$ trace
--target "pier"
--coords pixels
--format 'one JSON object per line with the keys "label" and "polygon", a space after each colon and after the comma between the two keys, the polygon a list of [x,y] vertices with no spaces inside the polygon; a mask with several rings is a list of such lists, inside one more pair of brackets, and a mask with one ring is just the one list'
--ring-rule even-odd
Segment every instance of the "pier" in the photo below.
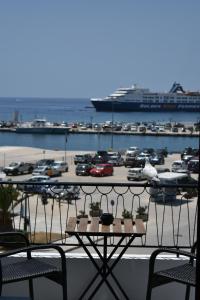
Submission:
{"label": "pier", "polygon": [[154,136],[191,137],[199,137],[200,131],[200,122],[195,123],[189,122],[191,123],[181,122],[183,123],[169,122],[165,123],[155,122],[136,122],[132,123],[120,122],[115,123],[112,121],[107,121],[103,123],[91,123],[75,122],[70,124],[66,123],[48,123],[48,125],[38,126],[32,126],[32,122],[26,122],[22,124],[18,123],[0,121],[0,132],[9,132],[19,134],[85,134],[112,135],[150,136]]}

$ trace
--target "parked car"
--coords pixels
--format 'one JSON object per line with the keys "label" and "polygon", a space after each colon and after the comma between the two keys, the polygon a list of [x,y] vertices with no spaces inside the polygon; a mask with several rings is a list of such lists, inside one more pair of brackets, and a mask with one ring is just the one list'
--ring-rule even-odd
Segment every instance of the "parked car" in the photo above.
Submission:
{"label": "parked car", "polygon": [[91,164],[78,164],[76,167],[75,172],[78,177],[78,175],[82,176],[86,175],[90,175],[90,170],[95,166]]}
{"label": "parked car", "polygon": [[93,176],[110,176],[108,175],[112,176],[113,174],[113,166],[110,164],[97,164],[95,167],[90,170],[90,175]]}
{"label": "parked car", "polygon": [[176,127],[172,127],[171,131],[177,133],[178,132],[178,128]]}
{"label": "parked car", "polygon": [[38,166],[38,167],[34,169],[32,174],[33,176],[46,175],[51,177],[56,176],[61,176],[61,174],[62,174],[60,170],[57,169],[52,167],[53,166]]}
{"label": "parked car", "polygon": [[77,165],[79,163],[88,163],[92,162],[92,156],[89,154],[77,154],[79,155],[75,155],[74,160],[74,164]]}
{"label": "parked car", "polygon": [[3,169],[3,171],[6,175],[10,175],[27,174],[32,173],[34,166],[35,165],[31,163],[21,162],[13,162]]}
{"label": "parked car", "polygon": [[151,155],[150,154],[145,152],[141,152],[137,157],[137,160],[140,161],[144,160],[145,162],[145,160],[150,158]]}
{"label": "parked car", "polygon": [[36,167],[41,166],[51,166],[54,162],[56,160],[52,159],[42,159],[36,162]]}
{"label": "parked car", "polygon": [[52,164],[52,168],[53,168],[59,171],[60,172],[68,172],[68,163],[63,161],[56,161]]}
{"label": "parked car", "polygon": [[156,168],[158,174],[168,172],[170,172],[170,169],[165,167],[156,167]]}
{"label": "parked car", "polygon": [[124,162],[124,166],[127,167],[133,167],[131,168],[136,167],[144,167],[145,163],[145,160],[137,160],[137,157],[127,156],[126,157]]}
{"label": "parked car", "polygon": [[60,200],[69,200],[78,199],[80,192],[80,191],[79,187],[75,186],[67,185],[59,185],[57,186],[47,186],[47,188],[45,191],[47,197],[52,198],[56,198]]}
{"label": "parked car", "polygon": [[17,187],[20,190],[25,192],[34,193],[41,193],[43,191],[44,187],[43,185],[37,185],[34,183],[39,183],[41,182],[47,184],[48,182],[52,182],[49,176],[43,176],[39,175],[41,176],[34,176],[25,181],[28,183],[26,184],[27,183],[18,184]]}
{"label": "parked car", "polygon": [[169,156],[168,155],[168,150],[166,146],[165,148],[157,149],[156,152],[158,155],[163,155],[165,157]]}
{"label": "parked car", "polygon": [[171,171],[174,172],[183,173],[187,173],[187,167],[186,163],[182,160],[176,160],[178,161],[174,161],[172,164]]}
{"label": "parked car", "polygon": [[137,132],[138,128],[137,126],[133,125],[130,127],[130,131],[133,132]]}
{"label": "parked car", "polygon": [[193,173],[199,173],[199,159],[192,159],[188,162],[188,166],[187,166],[189,171]]}
{"label": "parked car", "polygon": [[6,180],[6,175],[0,168],[0,181]]}
{"label": "parked car", "polygon": [[153,165],[163,165],[165,162],[164,157],[163,155],[159,155],[155,154],[149,157],[150,164],[151,163]]}
{"label": "parked car", "polygon": [[124,159],[120,156],[113,155],[112,157],[111,155],[108,161],[108,163],[113,165],[114,166],[123,166],[124,164]]}
{"label": "parked car", "polygon": [[182,159],[187,165],[189,161],[195,157],[192,155],[183,155]]}
{"label": "parked car", "polygon": [[194,157],[198,157],[199,155],[199,149],[197,149],[190,147],[186,147],[182,153],[181,154],[181,158],[182,160],[184,156],[187,155],[192,155]]}
{"label": "parked car", "polygon": [[106,158],[104,159],[108,159],[108,152],[105,150],[98,150],[96,154],[96,155]]}
{"label": "parked car", "polygon": [[128,170],[128,172],[127,179],[130,180],[145,180],[147,179],[145,175],[144,175],[142,171],[143,171],[143,168],[132,168]]}
{"label": "parked car", "polygon": [[113,157],[111,156],[116,156],[121,157],[121,156],[120,152],[112,151],[108,151],[107,154],[108,158]]}
{"label": "parked car", "polygon": [[93,157],[92,162],[94,164],[101,164],[109,162],[108,161],[108,156],[102,156],[97,154]]}
{"label": "parked car", "polygon": [[139,153],[139,148],[134,146],[132,146],[128,148],[126,152],[126,155],[135,156]]}
{"label": "parked car", "polygon": [[122,130],[125,131],[129,131],[131,129],[131,125],[129,124],[124,124]]}

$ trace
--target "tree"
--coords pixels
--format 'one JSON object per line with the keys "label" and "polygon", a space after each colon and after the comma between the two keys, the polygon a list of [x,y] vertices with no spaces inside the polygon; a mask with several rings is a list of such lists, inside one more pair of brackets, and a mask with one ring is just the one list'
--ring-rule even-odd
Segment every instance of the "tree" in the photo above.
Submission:
{"label": "tree", "polygon": [[0,188],[0,225],[1,229],[9,230],[12,229],[12,218],[11,213],[18,203],[19,203],[18,199],[19,193],[17,189],[12,186],[14,185],[8,184],[4,185],[1,185]]}

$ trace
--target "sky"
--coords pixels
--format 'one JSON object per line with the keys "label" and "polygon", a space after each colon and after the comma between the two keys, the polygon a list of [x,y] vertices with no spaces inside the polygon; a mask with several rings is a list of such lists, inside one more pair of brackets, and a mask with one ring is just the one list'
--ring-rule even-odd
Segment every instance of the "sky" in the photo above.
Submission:
{"label": "sky", "polygon": [[74,98],[105,97],[119,87],[128,87],[133,84],[156,91],[168,91],[174,81],[180,82],[186,90],[200,90],[200,0],[85,0],[0,0],[0,96],[7,97],[11,96],[32,97],[55,97]]}

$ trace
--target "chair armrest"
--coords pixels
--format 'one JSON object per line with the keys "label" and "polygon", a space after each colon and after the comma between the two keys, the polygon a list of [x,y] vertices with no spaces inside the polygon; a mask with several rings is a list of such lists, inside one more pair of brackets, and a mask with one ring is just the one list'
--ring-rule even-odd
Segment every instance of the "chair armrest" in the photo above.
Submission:
{"label": "chair armrest", "polygon": [[197,256],[193,253],[182,250],[174,249],[165,248],[161,248],[156,250],[151,254],[150,259],[151,260],[155,260],[155,259],[159,254],[164,252],[167,253],[179,255],[182,255],[190,258],[194,258],[195,259],[196,257]]}
{"label": "chair armrest", "polygon": [[29,261],[32,257],[31,256],[31,252],[35,250],[41,250],[54,249],[58,251],[60,255],[61,263],[61,270],[64,277],[66,278],[67,271],[66,270],[66,259],[64,250],[59,246],[57,245],[51,244],[47,244],[49,245],[40,245],[25,247],[20,249],[12,250],[0,254],[0,277],[1,275],[2,270],[1,267],[1,258],[3,258],[16,254],[26,252],[27,254],[27,258]]}
{"label": "chair armrest", "polygon": [[165,248],[161,248],[156,250],[151,254],[149,261],[149,279],[154,272],[154,270],[156,258],[160,253],[168,253],[173,254],[186,256],[186,257],[190,258],[191,263],[195,258],[196,260],[196,255],[193,253],[182,250],[174,249]]}
{"label": "chair armrest", "polygon": [[20,253],[27,252],[25,253],[29,254],[33,251],[37,250],[41,250],[54,249],[58,251],[61,257],[65,259],[65,253],[63,249],[60,246],[52,244],[48,244],[46,245],[37,245],[25,247],[12,250],[7,251],[3,253],[0,253],[0,259],[4,257],[6,257]]}

